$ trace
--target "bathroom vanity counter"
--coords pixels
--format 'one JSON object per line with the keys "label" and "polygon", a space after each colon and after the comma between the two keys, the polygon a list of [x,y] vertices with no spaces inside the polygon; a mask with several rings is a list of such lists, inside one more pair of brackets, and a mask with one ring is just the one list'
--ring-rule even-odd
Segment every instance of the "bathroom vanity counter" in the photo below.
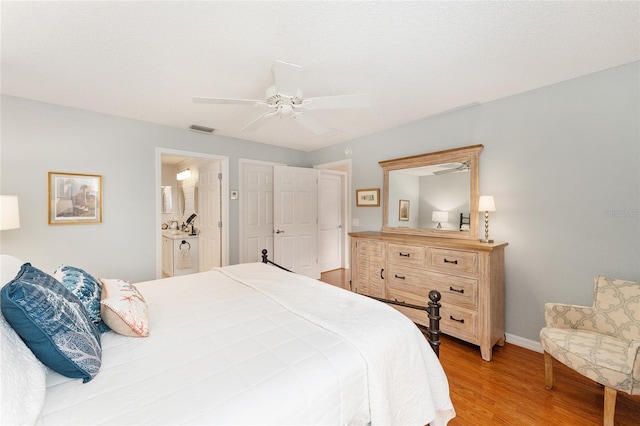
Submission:
{"label": "bathroom vanity counter", "polygon": [[165,238],[168,238],[173,240],[184,239],[197,239],[198,235],[193,235],[189,234],[191,233],[174,230],[163,230],[161,235]]}
{"label": "bathroom vanity counter", "polygon": [[172,230],[166,230],[162,232],[162,268],[163,276],[168,277],[190,274],[199,272],[198,235],[192,235],[188,233]]}

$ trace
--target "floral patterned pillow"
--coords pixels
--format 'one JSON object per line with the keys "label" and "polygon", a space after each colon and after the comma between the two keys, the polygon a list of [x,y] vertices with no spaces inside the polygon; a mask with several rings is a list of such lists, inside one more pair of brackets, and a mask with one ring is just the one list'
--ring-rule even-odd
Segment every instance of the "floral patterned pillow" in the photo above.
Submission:
{"label": "floral patterned pillow", "polygon": [[143,297],[136,287],[130,283],[126,281],[118,279],[100,279],[102,286],[101,315],[104,322],[114,331],[125,336],[138,337],[147,337],[149,334],[149,322],[147,305]]}

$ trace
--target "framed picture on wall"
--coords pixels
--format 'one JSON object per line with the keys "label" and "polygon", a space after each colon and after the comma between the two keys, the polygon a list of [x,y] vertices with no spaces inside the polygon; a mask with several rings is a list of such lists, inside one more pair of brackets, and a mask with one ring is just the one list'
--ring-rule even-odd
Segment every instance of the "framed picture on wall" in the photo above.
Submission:
{"label": "framed picture on wall", "polygon": [[96,175],[54,172],[48,172],[48,221],[50,225],[73,224],[96,224],[102,222],[102,175]]}
{"label": "framed picture on wall", "polygon": [[410,201],[408,200],[399,200],[399,221],[409,221],[410,213]]}
{"label": "framed picture on wall", "polygon": [[373,207],[380,206],[380,188],[374,188],[372,189],[356,189],[356,205],[359,207]]}

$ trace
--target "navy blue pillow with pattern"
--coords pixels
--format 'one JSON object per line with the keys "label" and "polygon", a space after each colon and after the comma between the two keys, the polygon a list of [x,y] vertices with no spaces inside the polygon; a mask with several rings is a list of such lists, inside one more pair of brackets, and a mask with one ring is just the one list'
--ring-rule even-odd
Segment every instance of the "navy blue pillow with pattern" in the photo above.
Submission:
{"label": "navy blue pillow with pattern", "polygon": [[3,316],[41,362],[53,370],[65,376],[73,378],[82,378],[85,383],[92,380],[100,370],[102,353],[99,331],[90,319],[84,306],[76,296],[53,277],[25,262],[16,277],[4,286],[0,292],[0,305]]}
{"label": "navy blue pillow with pattern", "polygon": [[111,330],[103,321],[100,315],[102,286],[100,282],[87,272],[77,267],[62,265],[54,272],[53,276],[65,286],[69,290],[78,297],[86,309],[92,322],[96,325],[101,333]]}

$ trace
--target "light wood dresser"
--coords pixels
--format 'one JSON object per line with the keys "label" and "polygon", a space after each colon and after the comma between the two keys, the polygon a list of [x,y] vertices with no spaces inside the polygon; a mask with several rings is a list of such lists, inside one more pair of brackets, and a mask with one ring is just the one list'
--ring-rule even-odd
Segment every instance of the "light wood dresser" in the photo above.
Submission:
{"label": "light wood dresser", "polygon": [[[442,294],[441,323],[441,332],[480,346],[482,359],[491,361],[493,345],[504,345],[504,253],[507,243],[482,243],[476,240],[455,239],[376,232],[349,233],[352,240],[352,253],[351,286],[352,291],[365,295],[394,300],[420,306],[427,306],[429,290],[437,290]],[[428,327],[429,323],[426,313],[420,310],[391,305],[417,323]]]}

